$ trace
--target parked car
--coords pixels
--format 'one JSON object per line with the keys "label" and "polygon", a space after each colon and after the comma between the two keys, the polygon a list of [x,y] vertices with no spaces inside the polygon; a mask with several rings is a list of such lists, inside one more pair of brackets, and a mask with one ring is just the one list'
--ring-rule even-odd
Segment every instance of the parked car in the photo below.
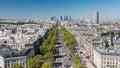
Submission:
{"label": "parked car", "polygon": [[81,49],[80,51],[81,55],[83,52]]}
{"label": "parked car", "polygon": [[63,52],[63,56],[66,56],[65,52],[64,54]]}

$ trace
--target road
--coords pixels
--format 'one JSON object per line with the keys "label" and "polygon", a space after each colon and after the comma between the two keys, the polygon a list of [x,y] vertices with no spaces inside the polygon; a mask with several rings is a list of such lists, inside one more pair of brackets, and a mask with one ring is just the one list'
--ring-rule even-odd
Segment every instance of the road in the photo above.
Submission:
{"label": "road", "polygon": [[[59,53],[57,55],[58,57],[56,57],[55,63],[60,63],[58,65],[53,66],[53,68],[75,68],[75,64],[71,60],[70,52],[69,49],[67,48],[67,46],[65,46],[65,42],[64,43],[63,36],[62,36],[62,33],[60,29],[60,27],[58,31],[57,44],[56,44],[56,47]],[[60,64],[61,63],[61,64]]]}
{"label": "road", "polygon": [[[79,49],[77,49],[77,53],[81,58],[82,62],[85,64],[87,68],[96,68],[89,59],[85,58],[83,54],[84,53],[86,53],[88,52],[80,45],[78,45],[75,47]],[[79,52],[82,51],[83,53],[82,53]],[[84,63],[84,62],[85,62],[86,63]]]}

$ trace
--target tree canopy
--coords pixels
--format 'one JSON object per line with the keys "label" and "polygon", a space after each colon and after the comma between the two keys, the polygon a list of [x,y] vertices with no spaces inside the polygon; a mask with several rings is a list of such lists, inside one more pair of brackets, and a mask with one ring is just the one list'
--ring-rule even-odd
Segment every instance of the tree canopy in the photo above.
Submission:
{"label": "tree canopy", "polygon": [[75,52],[74,47],[74,45],[76,41],[74,35],[73,35],[65,28],[63,27],[61,28],[64,40],[65,42],[66,40],[66,45],[67,45],[71,53],[74,53]]}
{"label": "tree canopy", "polygon": [[23,66],[18,64],[15,64],[10,67],[11,68],[25,68]]}
{"label": "tree canopy", "polygon": [[41,67],[42,68],[53,68],[52,62],[48,61],[47,61],[43,63]]}
{"label": "tree canopy", "polygon": [[41,64],[40,65],[41,60],[40,57],[35,57],[28,59],[28,68],[40,68]]}
{"label": "tree canopy", "polygon": [[41,67],[44,68],[52,68],[52,62],[54,61],[54,57],[52,56],[56,53],[56,49],[55,46],[57,38],[57,34],[58,30],[56,26],[55,26],[51,29],[52,30],[48,32],[47,38],[42,44],[39,48],[40,49],[40,53],[41,53],[45,61],[44,62]]}
{"label": "tree canopy", "polygon": [[57,27],[56,27],[52,28],[52,30],[48,33],[48,37],[47,38],[42,44],[39,49],[40,49],[41,54],[44,55],[48,52],[52,52],[54,54],[56,50],[55,48],[55,44],[57,39],[57,30],[58,32]]}
{"label": "tree canopy", "polygon": [[76,64],[76,68],[86,68],[86,66],[81,63],[81,57],[80,59],[78,55],[75,55],[72,59],[72,61]]}

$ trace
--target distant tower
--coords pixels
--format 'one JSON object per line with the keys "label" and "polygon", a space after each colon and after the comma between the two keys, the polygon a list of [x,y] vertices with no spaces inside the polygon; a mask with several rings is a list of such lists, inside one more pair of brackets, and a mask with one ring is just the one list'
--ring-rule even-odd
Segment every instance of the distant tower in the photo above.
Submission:
{"label": "distant tower", "polygon": [[60,16],[60,21],[63,21],[63,16]]}
{"label": "distant tower", "polygon": [[99,24],[99,13],[100,12],[96,11],[94,13],[94,23]]}

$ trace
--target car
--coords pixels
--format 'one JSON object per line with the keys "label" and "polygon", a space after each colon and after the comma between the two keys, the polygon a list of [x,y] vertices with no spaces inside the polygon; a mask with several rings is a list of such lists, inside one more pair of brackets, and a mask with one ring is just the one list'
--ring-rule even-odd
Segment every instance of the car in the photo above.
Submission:
{"label": "car", "polygon": [[68,59],[71,60],[71,58]]}
{"label": "car", "polygon": [[59,42],[57,42],[57,44],[62,44]]}
{"label": "car", "polygon": [[62,43],[59,41],[56,42],[57,46],[58,45]]}
{"label": "car", "polygon": [[58,54],[54,55],[54,58],[61,58],[62,56]]}
{"label": "car", "polygon": [[80,51],[81,55],[83,52],[81,49]]}
{"label": "car", "polygon": [[66,56],[66,54],[64,53],[61,55]]}
{"label": "car", "polygon": [[86,65],[86,61],[84,61],[86,60],[82,61],[82,64]]}
{"label": "car", "polygon": [[80,53],[83,53],[81,50]]}

